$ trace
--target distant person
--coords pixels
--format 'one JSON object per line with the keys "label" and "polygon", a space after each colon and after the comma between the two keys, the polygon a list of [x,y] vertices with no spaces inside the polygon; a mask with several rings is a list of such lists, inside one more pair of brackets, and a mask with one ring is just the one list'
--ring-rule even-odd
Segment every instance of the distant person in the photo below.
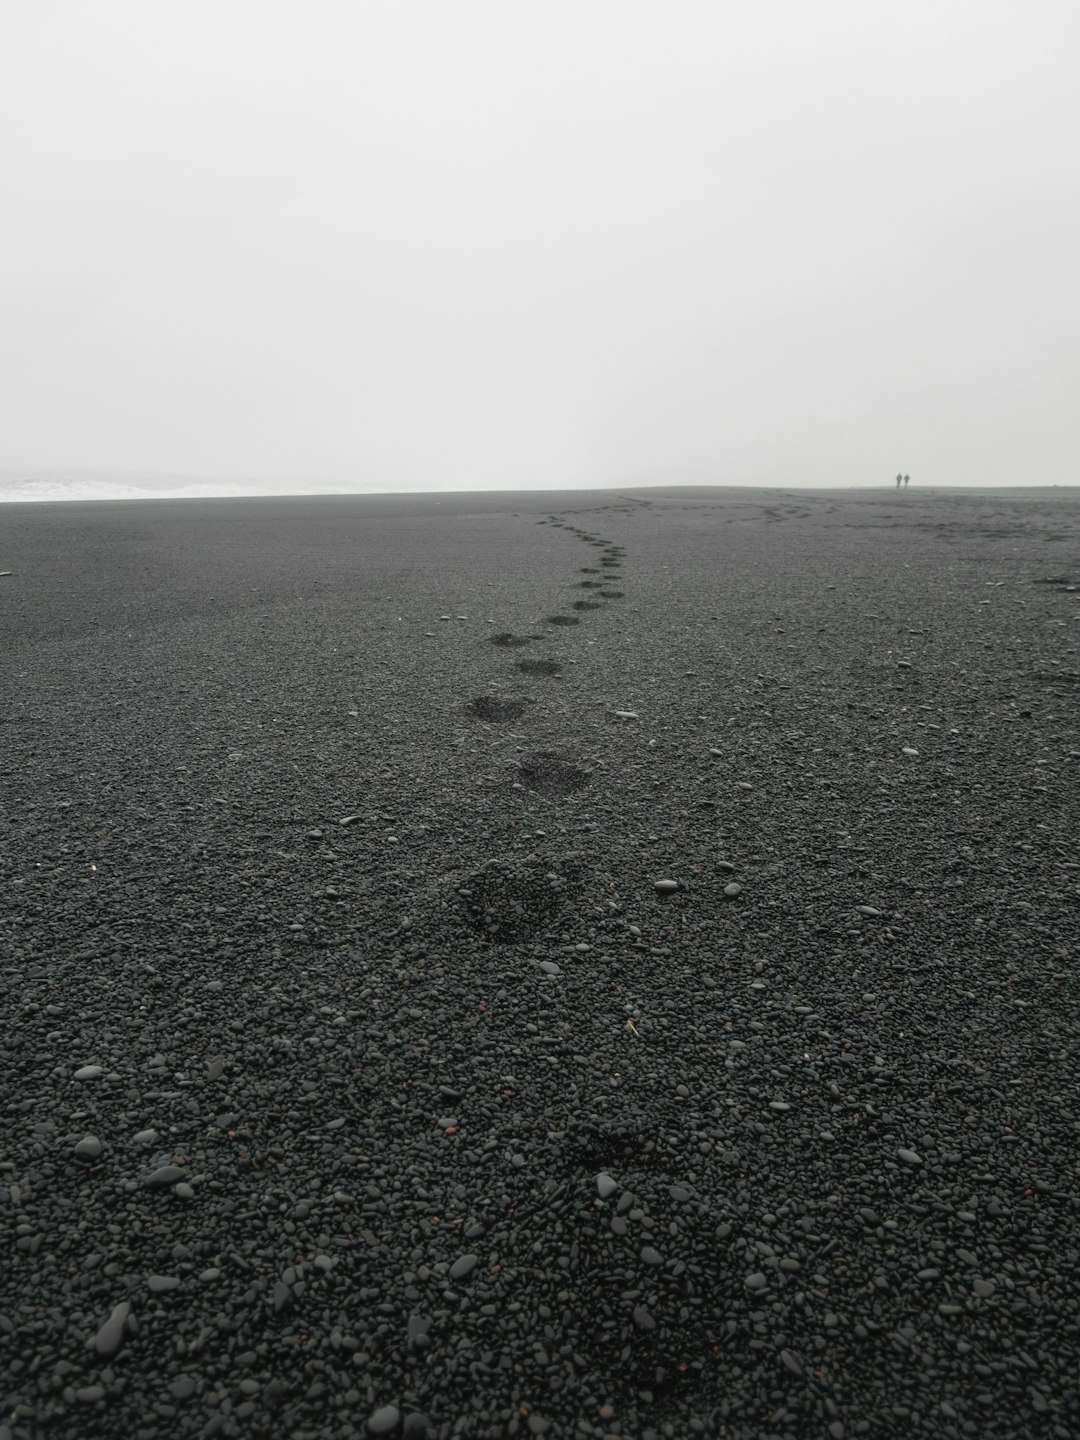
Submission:
{"label": "distant person", "polygon": [[910,477],[906,473],[903,477],[903,483],[905,490],[909,483]]}
{"label": "distant person", "polygon": [[902,481],[902,475],[898,474],[896,478],[896,483],[897,489],[900,489]]}

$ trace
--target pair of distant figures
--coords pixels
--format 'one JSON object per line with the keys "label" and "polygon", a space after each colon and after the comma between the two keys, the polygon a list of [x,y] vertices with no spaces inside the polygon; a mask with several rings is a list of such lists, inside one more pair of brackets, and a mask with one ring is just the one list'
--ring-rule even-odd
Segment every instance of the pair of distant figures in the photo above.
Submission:
{"label": "pair of distant figures", "polygon": [[898,490],[902,484],[905,489],[908,486],[910,477],[904,473],[904,475],[898,474],[896,477],[896,486]]}

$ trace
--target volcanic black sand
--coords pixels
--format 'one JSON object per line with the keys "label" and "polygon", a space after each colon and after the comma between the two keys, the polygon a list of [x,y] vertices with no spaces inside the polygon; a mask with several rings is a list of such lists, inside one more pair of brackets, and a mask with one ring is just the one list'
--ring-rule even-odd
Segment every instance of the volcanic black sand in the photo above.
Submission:
{"label": "volcanic black sand", "polygon": [[689,1436],[1075,1436],[1080,1340],[1077,1021],[1080,500],[1076,491],[902,494],[883,492],[651,492],[27,505],[0,508],[4,874],[0,1070],[0,1437]]}

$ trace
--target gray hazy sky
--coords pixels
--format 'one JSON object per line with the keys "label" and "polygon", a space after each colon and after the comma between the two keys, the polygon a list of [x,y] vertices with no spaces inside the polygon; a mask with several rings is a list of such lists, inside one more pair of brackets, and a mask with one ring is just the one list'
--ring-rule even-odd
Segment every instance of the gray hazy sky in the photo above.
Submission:
{"label": "gray hazy sky", "polygon": [[1076,483],[1080,410],[1080,9],[1075,0],[701,0],[1,0],[0,18],[0,465],[345,480],[378,490],[677,483],[876,484],[903,468],[924,484]]}

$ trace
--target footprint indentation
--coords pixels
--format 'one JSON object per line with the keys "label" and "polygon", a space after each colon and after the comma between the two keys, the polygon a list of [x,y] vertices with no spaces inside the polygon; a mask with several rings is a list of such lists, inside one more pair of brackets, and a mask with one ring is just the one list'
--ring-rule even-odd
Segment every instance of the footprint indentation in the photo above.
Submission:
{"label": "footprint indentation", "polygon": [[595,610],[603,608],[599,602],[581,600],[573,602],[572,609],[582,611]]}
{"label": "footprint indentation", "polygon": [[547,796],[562,796],[577,792],[589,783],[589,773],[560,756],[555,752],[543,751],[526,758],[521,762],[519,771],[522,782],[530,789]]}
{"label": "footprint indentation", "polygon": [[547,619],[548,623],[557,626],[564,626],[575,625],[581,623],[577,617],[560,615],[548,616]]}
{"label": "footprint indentation", "polygon": [[525,712],[528,702],[521,700],[506,700],[490,696],[478,696],[471,701],[468,708],[473,715],[486,722],[497,723],[518,719]]}
{"label": "footprint indentation", "polygon": [[519,636],[509,632],[501,632],[490,637],[490,643],[502,647],[518,647],[527,645],[543,637],[535,636]]}
{"label": "footprint indentation", "polygon": [[525,674],[552,676],[561,674],[562,668],[560,664],[552,659],[528,658],[516,662],[516,668]]}

